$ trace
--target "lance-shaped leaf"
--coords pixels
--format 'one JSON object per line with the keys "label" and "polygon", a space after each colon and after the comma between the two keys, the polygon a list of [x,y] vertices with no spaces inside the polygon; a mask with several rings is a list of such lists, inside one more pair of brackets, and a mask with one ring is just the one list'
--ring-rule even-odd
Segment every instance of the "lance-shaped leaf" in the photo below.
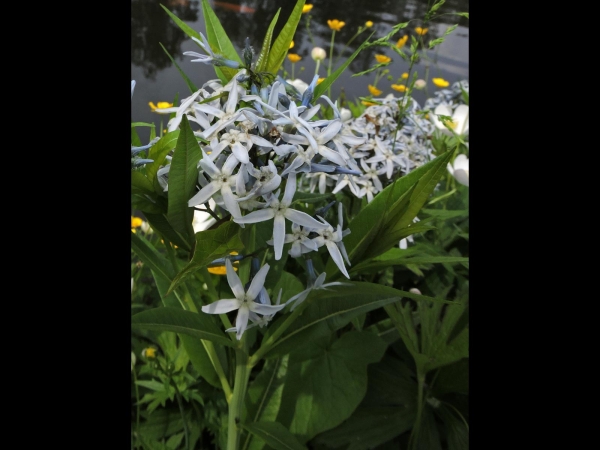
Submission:
{"label": "lance-shaped leaf", "polygon": [[243,428],[264,441],[267,444],[274,450],[307,450],[306,446],[300,444],[294,435],[285,427],[281,423],[275,422],[255,422],[250,424],[242,424]]}
{"label": "lance-shaped leaf", "polygon": [[162,307],[148,310],[139,313],[132,316],[131,321],[132,329],[142,329],[158,331],[168,331],[186,334],[201,339],[209,340],[215,343],[230,346],[234,346],[231,340],[216,326],[208,315],[201,312],[197,313],[177,308],[169,307]]}
{"label": "lance-shaped leaf", "polygon": [[[188,237],[183,236],[173,229],[166,216],[164,213],[160,214],[145,212],[146,217],[151,226],[167,240],[187,251],[191,251],[191,244],[187,241]],[[156,202],[160,204],[163,199],[159,198]]]}
{"label": "lance-shaped leaf", "polygon": [[140,236],[136,233],[131,233],[131,247],[141,261],[162,277],[169,281],[173,279],[174,275],[174,271],[172,266],[169,261],[156,250],[144,237]]}
{"label": "lance-shaped leaf", "polygon": [[199,90],[198,89],[195,85],[183,71],[172,56],[171,56],[167,50],[162,44],[163,43],[159,43],[171,61],[175,66],[186,83],[192,94],[193,93]]}
{"label": "lance-shaped leaf", "polygon": [[169,293],[173,291],[186,277],[203,267],[210,262],[216,259],[224,257],[233,251],[239,252],[244,247],[238,233],[240,226],[231,221],[224,223],[215,230],[207,230],[199,232],[195,234],[196,243],[193,258],[177,275],[174,279],[169,289]]}
{"label": "lance-shaped leaf", "polygon": [[359,273],[375,272],[387,268],[385,267],[413,264],[419,264],[424,265],[445,263],[469,263],[469,257],[441,256],[424,256],[420,257],[408,256],[395,259],[375,260],[354,266],[349,271],[350,273],[354,272]]}
{"label": "lance-shaped leaf", "polygon": [[372,33],[357,49],[340,67],[327,77],[320,83],[315,87],[313,99],[315,100],[319,98],[333,83],[345,70],[360,52],[361,52],[368,42],[369,38],[374,34]]}
{"label": "lance-shaped leaf", "polygon": [[198,180],[198,163],[202,157],[200,147],[196,138],[193,133],[186,115],[183,115],[180,127],[180,132],[172,159],[169,173],[168,206],[168,220],[174,230],[187,237],[191,237],[194,234],[192,226],[193,214],[193,208],[188,206],[188,201],[195,193]]}
{"label": "lance-shaped leaf", "polygon": [[290,16],[273,44],[269,53],[268,60],[265,70],[275,75],[279,70],[289,49],[292,40],[302,15],[302,10],[306,0],[298,0]]}
{"label": "lance-shaped leaf", "polygon": [[[309,342],[328,336],[334,331],[346,325],[355,317],[365,312],[373,310],[390,303],[398,301],[407,293],[385,286],[373,283],[359,282],[353,282],[351,286],[336,286],[322,290],[312,291],[306,301],[310,303],[303,312],[281,336],[273,343],[263,356],[269,358],[281,356]],[[263,347],[268,339],[288,317],[281,317],[270,326],[263,340]],[[265,349],[259,349],[257,354],[260,354]],[[408,293],[409,298],[414,294]]]}
{"label": "lance-shaped leaf", "polygon": [[[215,13],[210,7],[207,0],[202,0],[202,8],[206,27],[207,39],[211,48],[215,53],[223,55],[227,59],[239,62],[241,65],[242,62],[228,36]],[[237,72],[237,70],[226,67],[219,67],[215,66],[215,70],[218,76],[224,84],[230,81]]]}
{"label": "lance-shaped leaf", "polygon": [[[379,252],[377,254],[370,249],[371,245],[385,238],[387,233],[406,227],[410,224],[434,189],[437,183],[446,170],[446,166],[454,151],[450,150],[406,175],[401,177],[375,196],[373,200],[364,207],[348,225],[352,233],[344,238],[344,244],[351,262],[366,261],[365,254],[372,258],[381,254],[382,246],[376,246]],[[339,268],[331,258],[327,263],[325,271],[333,279],[340,276]],[[383,248],[385,252],[389,248]]]}
{"label": "lance-shaped leaf", "polygon": [[150,149],[149,156],[154,162],[146,165],[146,176],[153,184],[157,173],[161,165],[165,165],[165,159],[168,153],[175,148],[180,132],[180,130],[174,130],[162,136]]}
{"label": "lance-shaped leaf", "polygon": [[256,72],[261,72],[265,71],[271,46],[273,32],[281,10],[279,7],[265,35],[261,51],[257,59],[255,67]]}
{"label": "lance-shaped leaf", "polygon": [[131,192],[137,194],[147,194],[154,195],[154,190],[151,182],[142,172],[134,169],[131,173]]}

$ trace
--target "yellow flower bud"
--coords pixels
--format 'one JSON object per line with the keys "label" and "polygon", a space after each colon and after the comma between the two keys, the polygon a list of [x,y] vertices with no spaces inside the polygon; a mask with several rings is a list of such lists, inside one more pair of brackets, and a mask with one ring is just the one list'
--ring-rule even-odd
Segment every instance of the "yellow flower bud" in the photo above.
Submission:
{"label": "yellow flower bud", "polygon": [[303,6],[302,13],[304,14],[311,11],[313,7],[313,5],[311,4],[306,4]]}
{"label": "yellow flower bud", "polygon": [[295,63],[301,60],[303,58],[297,54],[293,54],[291,53],[287,55],[288,59],[293,63]]}
{"label": "yellow flower bud", "polygon": [[365,27],[367,28],[371,28],[373,26],[373,22],[372,21],[368,21],[365,23]]}
{"label": "yellow flower bud", "polygon": [[313,60],[317,61],[321,61],[325,59],[327,55],[325,50],[322,48],[318,47],[314,47],[311,52],[311,56]]}

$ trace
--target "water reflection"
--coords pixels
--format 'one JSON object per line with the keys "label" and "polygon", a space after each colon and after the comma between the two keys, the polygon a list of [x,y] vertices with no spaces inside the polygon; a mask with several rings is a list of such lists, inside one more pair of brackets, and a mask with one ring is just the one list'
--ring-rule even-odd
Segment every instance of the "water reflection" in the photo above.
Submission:
{"label": "water reflection", "polygon": [[162,43],[172,57],[181,59],[181,43],[190,38],[177,26],[159,4],[163,4],[178,17],[184,21],[197,21],[199,17],[199,0],[131,0],[131,58],[132,64],[141,67],[146,78],[154,80],[158,71],[170,67],[172,62],[158,43]]}
{"label": "water reflection", "polygon": [[[132,120],[160,124],[161,118],[149,110],[148,102],[174,101],[176,95],[181,98],[191,94],[181,76],[159,44],[163,45],[181,68],[198,87],[215,76],[213,67],[191,62],[181,54],[185,51],[198,51],[197,45],[183,33],[161,7],[161,2],[178,17],[195,30],[205,32],[204,20],[199,0],[132,0],[132,79],[138,81],[132,103]],[[345,22],[345,26],[335,35],[335,56],[368,19],[374,23],[373,27],[364,32],[347,47],[334,66],[334,70],[374,31],[374,37],[384,36],[397,23],[415,19],[395,39],[407,34],[413,36],[415,27],[422,25],[421,21],[429,7],[430,0],[380,0],[376,2],[368,0],[306,0],[314,6],[309,13],[303,15],[295,34],[293,51],[303,58],[295,67],[295,76],[309,83],[315,71],[315,64],[309,55],[315,45],[329,51],[332,30],[327,25],[327,19],[337,19]],[[427,52],[428,59],[423,59],[414,67],[420,78],[428,78],[428,91],[415,92],[415,99],[421,103],[437,89],[431,83],[431,77],[443,77],[451,83],[468,78],[468,19],[447,13],[429,24],[425,42],[443,35],[449,25],[459,24],[458,28],[436,49]],[[296,4],[296,0],[253,0],[224,2],[208,1],[239,53],[247,36],[256,51],[260,51],[266,30],[280,7],[281,11],[274,33],[276,38]],[[352,78],[352,74],[364,71],[373,65],[375,53],[384,53],[395,61],[388,67],[394,80],[408,69],[408,64],[388,49],[370,48],[361,53],[332,87],[332,99],[344,94],[351,100],[360,96],[369,95],[366,85],[373,82],[374,74]],[[468,0],[446,0],[438,13],[468,12]],[[389,86],[393,81],[383,80],[378,87],[384,90],[384,95],[394,92]],[[326,75],[328,59],[319,68],[320,77]],[[291,73],[291,64],[287,59],[284,63],[284,69]],[[147,130],[140,130],[141,137]]]}

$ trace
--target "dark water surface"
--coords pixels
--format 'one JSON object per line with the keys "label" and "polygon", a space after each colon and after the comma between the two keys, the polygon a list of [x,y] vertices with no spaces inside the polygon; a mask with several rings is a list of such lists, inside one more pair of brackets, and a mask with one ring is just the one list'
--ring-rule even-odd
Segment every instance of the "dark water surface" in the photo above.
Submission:
{"label": "dark water surface", "polygon": [[[190,61],[192,57],[182,55],[186,51],[204,52],[173,21],[163,9],[161,3],[192,28],[206,34],[200,0],[131,0],[131,79],[137,81],[132,101],[131,120],[138,122],[151,122],[164,128],[168,117],[152,113],[148,102],[173,101],[177,94],[180,99],[189,96],[190,92],[179,72],[162,48],[161,43],[189,78],[199,87],[208,80],[217,78],[212,66]],[[335,35],[335,56],[355,34],[358,28],[368,20],[373,22],[373,27],[358,36],[335,62],[332,72],[375,30],[374,39],[387,34],[393,25],[413,19],[395,38],[405,35],[416,36],[414,28],[422,25],[422,20],[433,0],[307,0],[306,4],[313,4],[313,9],[303,16],[294,37],[294,47],[289,52],[298,54],[303,58],[295,66],[295,76],[310,84],[315,71],[315,63],[309,54],[316,45],[329,52],[332,32],[326,21],[334,18],[345,22],[345,26]],[[469,19],[451,14],[447,14],[428,24],[428,31],[424,38],[425,43],[442,36],[449,26],[459,24],[442,44],[427,52],[427,58],[421,58],[414,68],[419,78],[427,79],[427,90],[414,92],[414,97],[421,104],[438,89],[430,80],[435,77],[443,78],[451,83],[469,78]],[[221,2],[209,1],[239,54],[247,36],[258,54],[267,28],[279,8],[281,9],[274,35],[276,37],[296,4],[296,0],[256,0]],[[392,82],[384,76],[377,84],[377,88],[383,91],[382,96],[393,93],[397,96],[402,95],[390,87],[410,65],[388,48],[372,48],[362,51],[332,87],[331,97],[334,101],[343,93],[349,101],[370,94],[366,85],[374,83],[375,72],[356,78],[351,75],[368,69],[376,62],[374,54],[385,54],[394,60],[389,66]],[[447,0],[438,11],[442,13],[468,12],[469,0]],[[148,141],[148,128],[137,128],[143,143]],[[320,64],[319,73],[321,77],[326,76],[328,63],[327,59]],[[291,74],[291,63],[286,59],[283,66]],[[310,16],[310,35],[306,26]]]}

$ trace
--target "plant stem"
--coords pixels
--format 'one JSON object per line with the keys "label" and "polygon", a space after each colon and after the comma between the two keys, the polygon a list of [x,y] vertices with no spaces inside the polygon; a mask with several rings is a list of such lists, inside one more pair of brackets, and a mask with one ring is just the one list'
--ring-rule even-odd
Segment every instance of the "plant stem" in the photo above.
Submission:
{"label": "plant stem", "polygon": [[[328,78],[331,74],[332,66],[332,62],[334,55],[334,46],[335,30],[332,30],[332,35],[330,47],[329,63],[328,65],[327,76]],[[331,87],[329,87],[328,90],[328,97],[331,97]]]}
{"label": "plant stem", "polygon": [[422,418],[423,410],[423,395],[425,379],[425,373],[423,369],[422,365],[417,362],[416,366],[417,372],[418,389],[417,408],[417,415],[416,420],[411,433],[409,440],[409,448],[416,448]]}
{"label": "plant stem", "polygon": [[137,377],[135,367],[134,368],[133,373],[135,390],[136,398],[136,443],[135,448],[139,447],[138,446],[139,440],[139,435],[140,413],[140,406],[139,389],[137,383]]}
{"label": "plant stem", "polygon": [[190,450],[189,445],[189,432],[186,419],[185,418],[185,417],[182,400],[181,399],[181,395],[179,391],[175,381],[171,377],[171,380],[176,392],[176,396],[183,422],[185,441],[185,447],[189,450]]}
{"label": "plant stem", "polygon": [[236,369],[233,396],[229,405],[228,430],[227,446],[225,450],[238,450],[242,427],[240,426],[242,409],[247,388],[251,368],[248,364],[247,341],[247,336],[243,335],[240,343],[240,347],[235,349],[236,357]]}

